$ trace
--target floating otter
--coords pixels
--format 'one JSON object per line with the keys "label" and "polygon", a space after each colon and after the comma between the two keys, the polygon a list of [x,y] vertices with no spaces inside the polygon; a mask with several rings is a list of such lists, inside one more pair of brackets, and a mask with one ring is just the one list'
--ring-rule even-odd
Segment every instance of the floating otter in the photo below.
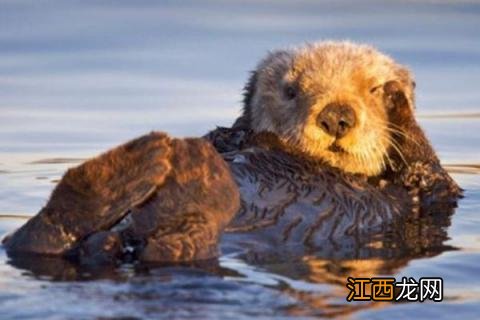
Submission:
{"label": "floating otter", "polygon": [[[439,210],[451,211],[462,191],[441,166],[436,155],[414,117],[414,83],[408,70],[372,47],[344,42],[326,42],[271,53],[259,64],[246,85],[243,113],[231,128],[218,128],[201,139],[183,141],[155,133],[138,139],[67,172],[43,210],[4,242],[9,254],[30,253],[50,254],[72,257],[86,263],[136,259],[143,261],[170,262],[212,258],[216,255],[219,240],[226,247],[252,239],[259,243],[307,248],[359,241],[409,218]],[[228,233],[220,240],[223,230]],[[216,151],[205,140],[210,141]]]}

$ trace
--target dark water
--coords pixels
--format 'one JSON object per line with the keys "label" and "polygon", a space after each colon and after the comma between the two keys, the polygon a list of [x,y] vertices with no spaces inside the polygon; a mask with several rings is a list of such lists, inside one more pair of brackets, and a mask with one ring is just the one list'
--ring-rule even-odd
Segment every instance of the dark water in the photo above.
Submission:
{"label": "dark water", "polygon": [[[418,246],[399,256],[360,258],[354,256],[340,259],[313,252],[303,256],[254,260],[243,254],[225,251],[218,261],[209,261],[201,265],[153,267],[124,266],[114,270],[84,270],[57,260],[9,260],[0,248],[0,319],[7,319],[176,318],[226,319],[334,316],[367,319],[437,318],[479,319],[480,315],[480,89],[480,3],[473,1],[291,1],[201,2],[191,1],[73,1],[69,2],[5,0],[0,2],[0,214],[32,215],[44,204],[56,181],[69,166],[121,142],[154,129],[167,131],[178,136],[199,135],[218,124],[229,124],[239,113],[242,87],[248,72],[268,49],[327,38],[348,39],[374,44],[411,68],[416,74],[419,117],[441,158],[467,193],[454,216],[438,232],[447,237],[441,246],[429,247],[422,244],[422,234],[417,235]],[[440,303],[347,303],[346,276],[376,276],[444,277],[444,301]],[[25,221],[19,218],[0,218],[0,236],[10,232]]]}

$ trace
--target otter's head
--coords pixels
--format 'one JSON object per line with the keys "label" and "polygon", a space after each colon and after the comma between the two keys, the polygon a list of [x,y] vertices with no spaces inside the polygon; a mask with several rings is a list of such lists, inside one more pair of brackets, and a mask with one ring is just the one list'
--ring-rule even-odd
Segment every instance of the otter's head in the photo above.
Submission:
{"label": "otter's head", "polygon": [[310,44],[300,48],[272,52],[261,62],[253,73],[246,87],[244,118],[254,132],[273,132],[287,146],[307,155],[324,161],[347,172],[364,174],[370,176],[380,174],[386,167],[390,150],[398,149],[393,138],[396,130],[395,125],[391,123],[391,113],[396,104],[392,103],[388,89],[394,87],[396,91],[401,90],[406,102],[402,107],[412,113],[414,106],[413,83],[409,71],[372,47],[344,42],[323,42],[316,44]]}

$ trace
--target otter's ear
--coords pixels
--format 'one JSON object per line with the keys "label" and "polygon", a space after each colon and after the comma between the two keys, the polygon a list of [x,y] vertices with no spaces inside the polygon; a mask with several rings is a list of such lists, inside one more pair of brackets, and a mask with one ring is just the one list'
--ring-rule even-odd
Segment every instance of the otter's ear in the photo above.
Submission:
{"label": "otter's ear", "polygon": [[238,128],[250,129],[251,117],[251,103],[256,90],[257,78],[257,71],[252,71],[250,76],[244,88],[243,96],[243,113],[234,123],[233,127]]}

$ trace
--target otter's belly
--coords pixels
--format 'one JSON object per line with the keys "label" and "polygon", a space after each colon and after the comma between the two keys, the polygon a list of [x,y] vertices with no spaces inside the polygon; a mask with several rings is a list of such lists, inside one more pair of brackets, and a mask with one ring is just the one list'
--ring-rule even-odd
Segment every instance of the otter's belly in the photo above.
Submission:
{"label": "otter's belly", "polygon": [[241,193],[241,208],[227,230],[226,238],[239,237],[253,238],[273,245],[278,244],[299,245],[317,247],[333,241],[367,236],[381,231],[403,216],[408,206],[402,202],[402,197],[384,192],[372,186],[359,177],[346,175],[332,168],[305,165],[302,161],[280,152],[252,149],[226,156]]}

